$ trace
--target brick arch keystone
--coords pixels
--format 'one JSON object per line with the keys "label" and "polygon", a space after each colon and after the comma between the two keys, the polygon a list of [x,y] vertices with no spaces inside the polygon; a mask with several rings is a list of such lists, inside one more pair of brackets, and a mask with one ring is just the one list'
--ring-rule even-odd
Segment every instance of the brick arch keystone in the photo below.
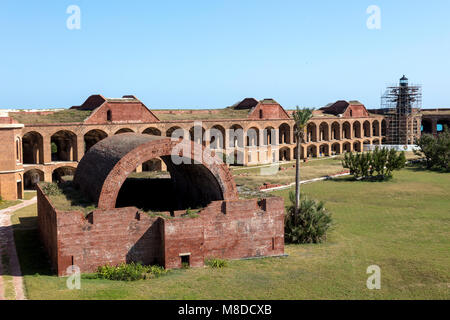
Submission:
{"label": "brick arch keystone", "polygon": [[[203,176],[201,181],[208,181],[206,188],[216,196],[216,200],[227,200],[238,199],[237,190],[233,177],[227,166],[207,148],[188,140],[175,140],[162,136],[154,136],[146,134],[125,133],[118,135],[111,136],[99,142],[90,149],[81,160],[75,173],[74,182],[86,196],[97,203],[100,209],[110,209],[115,208],[116,202],[120,189],[130,173],[139,165],[151,159],[158,157],[169,162],[173,149],[180,150],[191,150],[191,154],[183,154],[183,158],[188,158],[192,164],[179,166],[168,162],[168,169],[171,173],[179,174],[188,167],[197,167],[196,171],[189,173],[192,179],[199,175]],[[198,158],[201,162],[195,162]]]}

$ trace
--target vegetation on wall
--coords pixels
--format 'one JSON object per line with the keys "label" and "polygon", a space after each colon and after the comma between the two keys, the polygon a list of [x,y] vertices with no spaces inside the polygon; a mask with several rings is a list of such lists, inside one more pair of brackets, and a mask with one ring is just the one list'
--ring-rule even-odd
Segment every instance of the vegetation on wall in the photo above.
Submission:
{"label": "vegetation on wall", "polygon": [[420,139],[416,139],[416,144],[419,148],[419,150],[415,150],[415,154],[424,157],[425,165],[427,169],[443,170],[448,171],[450,170],[450,132],[448,128],[444,126],[444,131],[436,137],[430,134],[423,134]]}
{"label": "vegetation on wall", "polygon": [[405,167],[406,161],[406,157],[404,152],[398,152],[393,149],[382,148],[376,147],[375,150],[365,153],[346,153],[342,162],[342,166],[350,170],[350,174],[359,180],[365,179],[382,181],[391,178],[394,170],[399,170]]}
{"label": "vegetation on wall", "polygon": [[78,123],[82,122],[89,117],[92,111],[88,110],[88,111],[72,109],[63,110],[51,112],[45,114],[38,112],[11,112],[9,115],[20,123],[27,124],[36,124],[59,123]]}
{"label": "vegetation on wall", "polygon": [[296,200],[294,192],[290,192],[289,196],[290,200],[290,204],[287,208],[287,213],[285,217],[285,241],[288,243],[302,244],[309,243],[320,243],[326,240],[327,231],[329,230],[332,225],[333,221],[331,214],[325,207],[323,202],[318,202],[314,200],[306,198],[301,199],[299,208],[296,214]]}
{"label": "vegetation on wall", "polygon": [[77,189],[72,181],[67,181],[62,183],[56,184],[57,183],[40,182],[39,184],[44,194],[48,196],[51,201],[53,206],[58,210],[65,211],[82,211],[86,215],[91,212],[97,208],[95,203],[86,198],[84,194],[78,189]]}

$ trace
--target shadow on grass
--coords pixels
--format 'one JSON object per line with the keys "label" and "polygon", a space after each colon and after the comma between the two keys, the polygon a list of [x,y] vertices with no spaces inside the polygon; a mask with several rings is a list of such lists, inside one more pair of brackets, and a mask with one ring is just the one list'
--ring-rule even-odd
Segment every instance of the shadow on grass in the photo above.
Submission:
{"label": "shadow on grass", "polygon": [[446,170],[435,168],[428,168],[424,165],[420,163],[416,163],[414,164],[410,164],[404,169],[409,170],[415,172],[431,172],[443,174],[448,173],[450,173],[450,170]]}
{"label": "shadow on grass", "polygon": [[15,224],[13,227],[14,238],[21,269],[23,275],[54,275],[51,269],[51,266],[46,252],[39,238],[38,223],[38,217],[19,217],[19,224]]}
{"label": "shadow on grass", "polygon": [[364,182],[381,183],[385,183],[389,182],[393,180],[393,177],[390,177],[382,179],[378,177],[374,177],[362,179],[356,179],[355,177],[351,176],[345,176],[347,177],[343,177],[328,179],[328,181],[339,182],[356,182],[354,183],[360,182]]}

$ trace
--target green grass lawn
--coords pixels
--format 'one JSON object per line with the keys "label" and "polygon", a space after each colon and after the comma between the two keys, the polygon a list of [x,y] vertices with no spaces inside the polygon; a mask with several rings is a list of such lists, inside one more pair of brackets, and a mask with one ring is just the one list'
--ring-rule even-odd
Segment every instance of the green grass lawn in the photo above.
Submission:
{"label": "green grass lawn", "polygon": [[36,195],[36,191],[25,191],[24,194],[24,200],[29,200],[35,197]]}
{"label": "green grass lawn", "polygon": [[22,202],[20,200],[10,201],[4,200],[0,200],[0,210],[5,209],[7,208],[18,204]]}
{"label": "green grass lawn", "polygon": [[[36,228],[35,206],[22,209],[14,215],[15,235],[26,286],[26,294],[29,299],[450,299],[450,174],[405,169],[396,173],[393,180],[381,183],[349,181],[345,178],[302,186],[302,191],[310,197],[326,201],[327,206],[333,213],[335,224],[326,243],[318,245],[286,245],[287,258],[270,258],[254,260],[231,261],[228,267],[223,269],[201,268],[171,271],[168,275],[160,278],[129,283],[94,279],[82,279],[82,290],[68,290],[65,285],[67,278],[59,278],[50,274],[39,244]],[[378,265],[381,269],[381,290],[367,290],[366,285],[367,275],[366,270],[369,265]],[[288,189],[275,194],[287,197]]]}
{"label": "green grass lawn", "polygon": [[[5,209],[12,206],[19,204],[23,201],[19,200],[9,201],[0,200],[0,210]],[[24,200],[29,200],[36,196],[36,191],[25,191],[24,196]]]}
{"label": "green grass lawn", "polygon": [[[271,170],[271,174],[263,174],[268,171],[266,170],[268,167],[233,168],[232,172],[236,183],[254,190],[266,183],[287,185],[295,181],[295,162],[282,164],[279,167],[287,169],[277,171],[277,167],[273,165],[270,167],[275,169],[275,175]],[[317,178],[338,173],[344,170],[342,166],[341,157],[316,159],[301,163],[301,180],[307,180]]]}
{"label": "green grass lawn", "polygon": [[[275,169],[268,175],[263,173],[267,171],[268,166],[242,167],[232,167],[232,172],[235,180],[238,185],[242,185],[251,189],[256,190],[265,183],[286,185],[295,182],[295,161],[292,162],[280,164],[279,167],[283,168],[287,168],[287,170],[281,170],[277,171],[278,164],[270,166]],[[323,158],[315,158],[305,162],[302,161],[300,165],[301,173],[301,180],[308,180],[336,174],[349,169],[344,169],[342,166],[343,155],[338,156]],[[404,152],[407,159],[419,158],[411,152]]]}

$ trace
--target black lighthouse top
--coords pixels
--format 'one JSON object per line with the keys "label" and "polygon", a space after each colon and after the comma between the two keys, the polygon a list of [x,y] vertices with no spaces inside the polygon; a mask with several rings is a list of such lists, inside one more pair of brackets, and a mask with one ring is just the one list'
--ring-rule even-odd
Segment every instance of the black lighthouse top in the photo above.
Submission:
{"label": "black lighthouse top", "polygon": [[408,77],[407,79],[405,75],[403,75],[403,76],[400,80],[400,86],[408,86]]}

